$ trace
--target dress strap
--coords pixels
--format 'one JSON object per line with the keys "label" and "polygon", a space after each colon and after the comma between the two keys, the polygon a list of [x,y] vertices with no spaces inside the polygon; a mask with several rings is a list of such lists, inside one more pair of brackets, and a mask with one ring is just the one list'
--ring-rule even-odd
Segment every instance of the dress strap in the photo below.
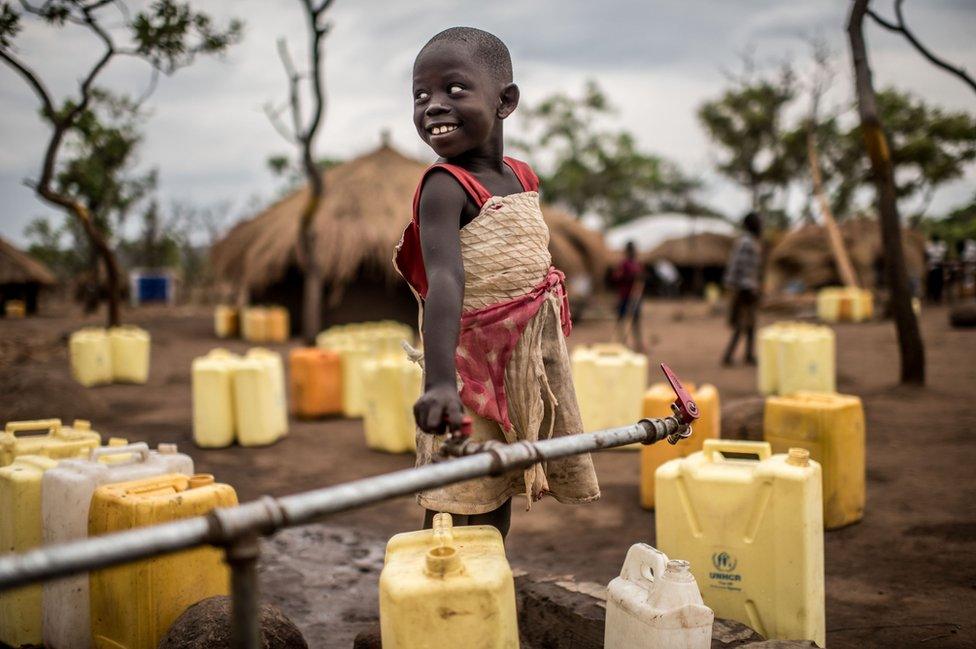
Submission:
{"label": "dress strap", "polygon": [[532,169],[527,163],[508,157],[504,157],[503,161],[512,169],[522,186],[524,191],[538,191],[540,185],[538,177]]}
{"label": "dress strap", "polygon": [[431,172],[436,169],[441,169],[449,173],[455,178],[470,197],[480,209],[492,195],[473,174],[458,166],[447,163],[437,163],[428,168],[425,172],[418,186],[414,197],[413,206],[414,219],[417,220],[419,213],[420,196],[426,179]]}

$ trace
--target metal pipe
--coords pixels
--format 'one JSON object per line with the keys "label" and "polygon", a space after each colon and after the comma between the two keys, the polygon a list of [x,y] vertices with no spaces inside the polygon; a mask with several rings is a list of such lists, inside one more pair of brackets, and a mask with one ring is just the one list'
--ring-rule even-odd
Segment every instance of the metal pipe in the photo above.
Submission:
{"label": "metal pipe", "polygon": [[261,649],[262,645],[260,618],[259,584],[257,572],[257,562],[260,551],[257,534],[250,534],[228,545],[225,551],[225,560],[231,568],[231,593],[232,597],[231,634],[231,649]]}
{"label": "metal pipe", "polygon": [[0,556],[0,591],[32,583],[112,566],[206,544],[225,546],[248,534],[270,534],[279,529],[309,523],[325,516],[430,488],[524,468],[537,462],[636,443],[652,444],[688,430],[688,426],[678,415],[660,419],[645,419],[634,425],[528,443],[524,442],[487,448],[470,447],[472,454],[445,462],[436,463],[279,498],[266,497],[232,508],[216,510],[209,515],[39,548],[23,553]]}

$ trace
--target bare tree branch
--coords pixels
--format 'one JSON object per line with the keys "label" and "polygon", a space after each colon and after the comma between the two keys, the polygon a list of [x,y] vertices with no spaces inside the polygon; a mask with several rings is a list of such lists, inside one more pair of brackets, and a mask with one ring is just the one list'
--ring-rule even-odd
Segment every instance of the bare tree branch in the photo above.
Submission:
{"label": "bare tree branch", "polygon": [[905,23],[902,11],[903,0],[895,0],[894,6],[897,22],[892,22],[884,18],[871,9],[867,9],[867,14],[880,26],[890,31],[901,33],[915,48],[921,54],[934,65],[956,76],[976,92],[976,81],[967,72],[964,68],[955,66],[937,56],[923,44],[917,38]]}
{"label": "bare tree branch", "polygon": [[295,144],[299,143],[295,135],[291,133],[281,120],[280,115],[284,109],[275,110],[270,102],[263,105],[263,110],[274,128],[284,139],[290,143]]}
{"label": "bare tree branch", "polygon": [[286,39],[282,37],[278,39],[277,46],[280,59],[285,70],[288,82],[289,94],[289,102],[291,110],[294,138],[301,142],[304,138],[300,90],[299,85],[301,78],[295,67],[288,48]]}
{"label": "bare tree branch", "polygon": [[18,59],[10,52],[4,48],[0,48],[0,58],[6,61],[24,78],[41,101],[45,114],[53,120],[55,117],[55,110],[51,97],[49,93],[34,71]]}

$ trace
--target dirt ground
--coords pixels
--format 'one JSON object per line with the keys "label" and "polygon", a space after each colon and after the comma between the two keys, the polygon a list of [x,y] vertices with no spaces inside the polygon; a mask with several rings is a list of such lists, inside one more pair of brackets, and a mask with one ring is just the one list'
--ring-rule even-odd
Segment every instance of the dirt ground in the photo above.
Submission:
{"label": "dirt ground", "polygon": [[[925,388],[897,387],[898,362],[894,328],[889,322],[837,325],[838,390],[863,397],[868,425],[868,503],[864,521],[826,535],[826,580],[828,644],[832,647],[976,647],[976,395],[976,331],[950,330],[944,308],[925,308],[921,322],[927,347],[929,381]],[[128,311],[127,320],[150,329],[153,339],[151,380],[147,386],[115,385],[85,390],[70,380],[65,339],[84,319],[64,313],[18,321],[0,320],[0,420],[51,417],[91,419],[99,432],[151,443],[176,442],[196,460],[197,468],[235,486],[242,501],[264,494],[282,495],[412,466],[411,456],[382,454],[366,450],[359,420],[292,421],[290,434],[271,448],[200,450],[191,443],[190,360],[218,345],[242,352],[246,344],[215,340],[209,310],[184,307]],[[654,518],[638,506],[638,461],[635,453],[605,452],[595,458],[604,498],[596,504],[568,507],[548,500],[515,514],[507,551],[513,564],[530,571],[575,575],[578,579],[606,583],[618,573],[628,546],[638,540],[654,543]],[[701,303],[651,303],[646,321],[654,338],[650,366],[665,360],[686,380],[715,383],[724,402],[755,396],[755,370],[747,366],[721,368],[717,362],[727,337],[723,319]],[[329,523],[378,539],[419,526],[422,510],[409,498],[331,517]],[[576,344],[606,340],[613,329],[608,321],[579,322],[570,342]],[[354,626],[375,615],[375,602],[364,602],[362,616],[350,608],[341,619]],[[274,597],[287,612],[289,601]]]}

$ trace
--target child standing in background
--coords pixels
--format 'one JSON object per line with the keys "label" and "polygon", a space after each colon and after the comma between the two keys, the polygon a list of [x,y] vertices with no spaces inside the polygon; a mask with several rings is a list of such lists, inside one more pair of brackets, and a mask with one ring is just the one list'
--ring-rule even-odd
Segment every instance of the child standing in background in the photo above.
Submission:
{"label": "child standing in background", "polygon": [[745,363],[752,365],[756,363],[754,347],[756,320],[760,297],[761,245],[762,222],[758,214],[750,211],[742,220],[743,235],[735,242],[726,270],[723,282],[731,294],[730,301],[729,323],[733,331],[722,360],[723,365],[731,365],[740,336],[745,336]]}
{"label": "child standing in background", "polygon": [[[419,135],[441,158],[425,172],[414,199],[413,217],[396,252],[395,264],[414,291],[420,303],[424,347],[425,391],[414,407],[418,428],[417,465],[431,462],[442,442],[434,435],[460,428],[465,411],[473,418],[473,440],[530,441],[583,432],[573,384],[566,341],[571,325],[562,273],[552,267],[548,250],[549,232],[540,210],[537,177],[528,165],[503,155],[503,121],[517,108],[519,96],[507,47],[496,36],[474,28],[455,27],[435,35],[418,54],[413,67],[414,121]],[[582,503],[599,499],[599,489],[589,454],[544,462],[523,471],[423,491],[417,501],[426,508],[425,527],[430,527],[435,512],[451,512],[457,524],[489,524],[508,534],[512,496],[524,493],[530,503],[548,494],[565,503]]]}

